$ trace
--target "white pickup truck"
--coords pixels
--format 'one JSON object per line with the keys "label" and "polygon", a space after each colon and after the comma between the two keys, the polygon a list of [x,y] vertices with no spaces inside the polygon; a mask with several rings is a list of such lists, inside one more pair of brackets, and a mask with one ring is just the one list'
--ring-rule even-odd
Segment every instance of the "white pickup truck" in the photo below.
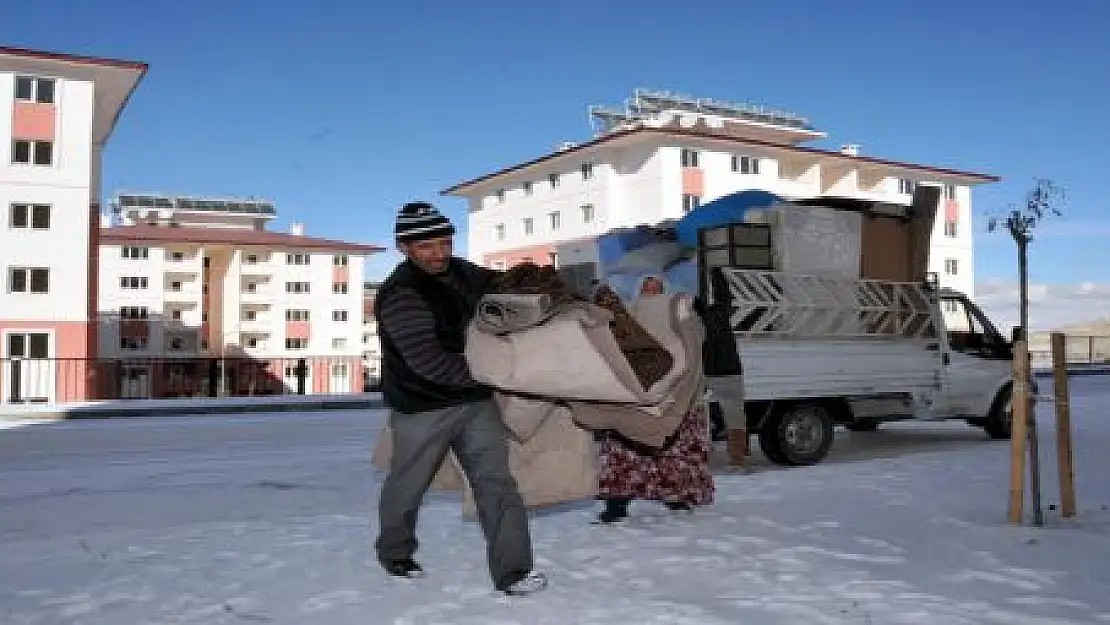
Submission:
{"label": "white pickup truck", "polygon": [[732,425],[745,418],[748,431],[757,434],[764,454],[776,464],[806,465],[820,462],[829,452],[836,423],[853,430],[873,430],[883,421],[960,419],[983,428],[993,439],[1010,437],[1011,346],[976,305],[959,292],[918,283],[812,276],[722,267],[713,269],[711,300],[726,303],[743,375],[710,378],[710,389]]}

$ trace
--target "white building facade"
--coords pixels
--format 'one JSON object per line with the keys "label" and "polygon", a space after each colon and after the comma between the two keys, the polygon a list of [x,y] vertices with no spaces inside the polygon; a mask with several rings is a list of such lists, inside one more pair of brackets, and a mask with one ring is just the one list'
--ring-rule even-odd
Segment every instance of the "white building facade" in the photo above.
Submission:
{"label": "white building facade", "polygon": [[[190,362],[211,359],[227,370],[216,375],[226,394],[299,392],[298,376],[306,393],[362,392],[364,258],[382,248],[306,236],[301,224],[294,224],[289,233],[266,230],[265,223],[277,216],[272,203],[259,200],[229,200],[128,194],[117,196],[112,205],[118,225],[101,230],[100,349],[102,358],[127,360],[120,384],[127,396],[159,396],[203,393],[208,373],[189,370]],[[157,388],[158,379],[172,378],[169,390]],[[159,375],[159,368],[177,368],[178,374]]]}
{"label": "white building facade", "polygon": [[0,403],[75,401],[95,396],[97,281],[97,241],[100,209],[101,157],[125,104],[148,69],[144,63],[0,47],[0,280],[4,285],[0,303]]}
{"label": "white building facade", "polygon": [[971,218],[973,186],[999,180],[994,176],[860,155],[858,145],[845,146],[836,152],[800,145],[826,135],[794,116],[748,114],[742,109],[647,93],[647,101],[654,97],[654,107],[641,106],[639,115],[602,111],[600,115],[621,118],[586,143],[565,145],[548,155],[455,185],[442,193],[468,200],[468,257],[481,264],[501,269],[525,261],[547,264],[557,263],[556,246],[619,228],[676,219],[702,203],[742,190],[760,189],[791,198],[834,196],[909,204],[915,184],[934,184],[943,188],[931,250],[929,270],[938,274],[941,284],[974,294],[973,241]]}

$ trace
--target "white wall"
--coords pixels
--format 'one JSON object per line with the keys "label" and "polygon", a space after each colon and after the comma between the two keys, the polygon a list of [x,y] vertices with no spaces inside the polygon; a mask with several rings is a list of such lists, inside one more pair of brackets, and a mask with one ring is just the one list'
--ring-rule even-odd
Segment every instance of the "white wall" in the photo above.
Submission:
{"label": "white wall", "polygon": [[[725,151],[717,144],[655,137],[636,143],[598,148],[587,157],[558,159],[559,166],[536,166],[524,177],[516,174],[504,177],[505,199],[500,203],[494,194],[469,197],[470,259],[480,262],[483,255],[539,245],[572,241],[616,228],[655,223],[682,216],[682,173],[680,155],[683,147],[697,150],[704,179],[702,203],[742,190],[761,189],[789,196],[812,196],[824,193],[909,204],[910,195],[898,193],[898,178],[905,177],[924,183],[937,183],[926,176],[914,175],[892,168],[887,176],[867,173],[865,179],[854,163],[818,155],[784,154],[771,148],[740,146]],[[971,188],[957,185],[957,198],[962,209],[956,238],[944,236],[944,197],[939,207],[929,269],[937,273],[943,285],[974,293],[973,241],[971,218]],[[733,155],[760,158],[759,174],[732,172]],[[592,227],[575,227],[581,204],[589,202],[595,205],[595,221]],[[595,163],[594,180],[582,182],[577,169],[579,162],[588,159]],[[549,231],[546,214],[556,209],[563,213],[563,227],[557,232]],[[536,225],[534,235],[524,236],[521,229],[521,219],[533,216]],[[944,274],[944,259],[955,258],[959,266],[956,277]],[[545,176],[556,171],[563,173],[561,188],[551,189]],[[506,238],[500,242],[492,234],[496,223],[506,223]],[[532,196],[525,196],[519,184],[527,178],[535,181]]]}
{"label": "white wall", "polygon": [[[88,302],[89,224],[93,83],[58,79],[56,95],[56,137],[53,166],[34,166],[11,163],[11,124],[14,99],[14,74],[0,71],[0,222],[0,265],[3,297],[0,297],[0,318],[14,320],[87,321]],[[13,266],[50,268],[50,294],[8,294],[8,269]],[[44,231],[10,230],[10,207],[11,203],[38,203],[52,205],[50,229]]]}

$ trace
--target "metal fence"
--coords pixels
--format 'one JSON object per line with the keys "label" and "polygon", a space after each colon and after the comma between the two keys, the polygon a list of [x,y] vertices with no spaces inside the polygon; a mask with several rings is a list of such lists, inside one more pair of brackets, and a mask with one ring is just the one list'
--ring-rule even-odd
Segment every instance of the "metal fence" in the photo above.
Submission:
{"label": "metal fence", "polygon": [[0,358],[0,401],[7,403],[44,403],[101,400],[262,396],[267,395],[365,392],[369,386],[360,357],[342,356],[288,358],[284,357],[235,357],[186,358],[67,359],[63,358]]}
{"label": "metal fence", "polygon": [[[1066,355],[1068,364],[1075,365],[1110,364],[1110,336],[1068,334],[1066,338]],[[1036,334],[1031,336],[1029,344],[1030,360],[1034,366],[1051,366],[1052,362],[1051,347],[1049,335]]]}

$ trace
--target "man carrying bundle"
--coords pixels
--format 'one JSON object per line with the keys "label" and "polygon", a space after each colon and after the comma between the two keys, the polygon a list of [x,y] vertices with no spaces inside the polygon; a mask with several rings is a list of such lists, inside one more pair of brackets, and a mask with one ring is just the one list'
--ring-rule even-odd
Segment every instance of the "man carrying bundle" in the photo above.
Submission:
{"label": "man carrying bundle", "polygon": [[533,556],[526,509],[509,465],[508,433],[492,396],[492,389],[473,380],[464,355],[465,332],[481,298],[497,273],[453,256],[454,225],[429,203],[415,202],[402,206],[395,227],[396,242],[405,259],[379,288],[374,307],[382,348],[382,393],[388,407],[393,440],[390,468],[381,490],[379,507],[380,525],[376,546],[379,562],[389,574],[402,577],[421,577],[424,569],[413,559],[418,543],[415,534],[419,505],[448,452],[454,451],[475,495],[479,521],[487,542],[489,571],[496,589],[511,595],[528,594],[546,588],[546,578],[533,570]]}

